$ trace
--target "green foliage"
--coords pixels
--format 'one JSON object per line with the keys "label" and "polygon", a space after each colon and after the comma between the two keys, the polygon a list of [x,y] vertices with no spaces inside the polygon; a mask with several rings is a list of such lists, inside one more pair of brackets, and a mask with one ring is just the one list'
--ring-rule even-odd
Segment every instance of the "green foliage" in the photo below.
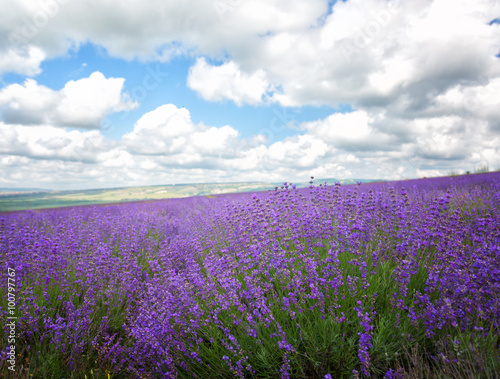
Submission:
{"label": "green foliage", "polygon": [[477,166],[474,172],[477,173],[488,173],[489,171],[489,166],[487,164],[484,164]]}

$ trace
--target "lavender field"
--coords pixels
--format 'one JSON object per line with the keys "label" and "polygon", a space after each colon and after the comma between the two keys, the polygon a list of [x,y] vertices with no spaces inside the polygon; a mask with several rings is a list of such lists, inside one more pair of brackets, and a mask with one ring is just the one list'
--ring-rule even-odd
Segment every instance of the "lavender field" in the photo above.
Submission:
{"label": "lavender field", "polygon": [[[2,325],[0,371],[8,378],[378,378],[500,378],[500,172],[464,176],[348,186],[312,184],[304,190],[285,184],[274,191],[101,206],[90,206],[0,214],[1,317]],[[15,357],[10,351],[11,313],[15,313]],[[15,277],[14,291],[15,307],[8,300],[8,277]],[[8,360],[14,356],[16,371],[9,370]]]}

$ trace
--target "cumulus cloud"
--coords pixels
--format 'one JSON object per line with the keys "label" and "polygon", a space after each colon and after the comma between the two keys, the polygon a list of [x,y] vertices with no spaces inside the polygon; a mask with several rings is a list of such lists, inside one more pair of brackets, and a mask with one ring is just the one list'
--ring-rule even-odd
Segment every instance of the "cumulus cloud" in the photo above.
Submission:
{"label": "cumulus cloud", "polygon": [[[96,130],[87,131],[71,130],[46,125],[30,126],[0,123],[0,160],[2,164],[0,185],[7,185],[16,181],[26,181],[38,186],[53,186],[69,188],[94,187],[111,187],[148,184],[225,182],[236,181],[303,181],[311,175],[322,178],[344,178],[348,177],[388,179],[446,174],[458,165],[471,170],[487,161],[491,166],[500,165],[500,139],[485,121],[444,116],[424,118],[411,121],[409,135],[405,134],[391,146],[396,137],[386,132],[397,127],[389,124],[395,120],[362,111],[333,115],[317,121],[300,125],[301,133],[270,144],[259,138],[245,139],[231,126],[216,127],[193,123],[189,111],[167,103],[142,116],[135,124],[133,130],[117,141],[105,137]],[[371,139],[378,149],[367,148]],[[33,175],[33,170],[40,170]]]}
{"label": "cumulus cloud", "polygon": [[231,49],[247,49],[241,42],[241,37],[246,37],[248,42],[259,40],[258,35],[283,30],[308,28],[319,17],[327,11],[327,4],[321,0],[312,0],[306,4],[299,0],[287,1],[283,0],[267,1],[263,0],[230,2],[206,0],[194,1],[175,0],[166,2],[145,3],[140,1],[129,1],[125,3],[118,0],[98,1],[94,0],[78,1],[49,0],[45,3],[22,0],[14,3],[1,5],[0,24],[3,25],[11,45],[32,44],[40,47],[51,55],[59,54],[73,44],[89,41],[106,48],[111,55],[128,59],[139,57],[143,59],[169,59],[172,55],[179,54],[195,49],[202,54],[225,54],[229,45]]}
{"label": "cumulus cloud", "polygon": [[271,145],[268,150],[268,158],[274,163],[275,167],[291,166],[299,168],[314,168],[319,162],[319,158],[323,157],[328,152],[328,145],[322,140],[309,135],[305,135],[303,136],[294,136],[283,141],[279,141]]}
{"label": "cumulus cloud", "polygon": [[[355,162],[356,158],[345,153],[336,158],[334,148],[326,142],[315,136],[306,134],[287,138],[267,146],[262,139],[244,140],[232,126],[214,127],[193,123],[188,109],[178,108],[172,104],[165,104],[142,116],[136,123],[133,130],[118,141],[108,139],[95,130],[91,131],[69,130],[46,125],[32,126],[0,123],[0,154],[5,164],[2,168],[3,174],[0,184],[6,184],[22,173],[27,180],[27,167],[38,168],[45,172],[52,168],[55,174],[47,174],[56,184],[61,178],[57,176],[66,173],[64,182],[76,187],[88,179],[95,187],[129,185],[156,184],[179,182],[199,182],[297,179],[307,177],[312,171],[326,165],[332,169],[331,158],[337,159],[334,172],[340,173],[344,168],[342,162]],[[22,160],[26,166],[20,171],[15,171]],[[49,185],[46,178],[39,185]],[[37,182],[36,175],[29,182]]]}
{"label": "cumulus cloud", "polygon": [[[228,125],[217,128],[193,123],[188,110],[167,104],[143,115],[136,123],[133,130],[117,142],[105,137],[96,130],[88,131],[70,130],[47,125],[28,126],[24,125],[0,123],[0,154],[3,164],[0,185],[22,179],[33,183],[38,182],[42,185],[48,185],[48,179],[41,180],[37,175],[27,175],[30,170],[39,169],[47,174],[52,181],[52,185],[78,187],[81,183],[92,182],[94,186],[141,185],[146,181],[153,184],[180,182],[207,182],[227,178],[227,159],[235,158],[239,153],[233,148],[239,133]],[[18,170],[21,161],[26,165],[22,170]],[[66,176],[62,182],[60,176],[63,172]],[[46,172],[53,170],[52,175]]]}
{"label": "cumulus cloud", "polygon": [[100,122],[108,113],[135,108],[138,104],[130,99],[127,94],[122,92],[124,82],[124,78],[105,78],[101,72],[94,72],[89,77],[74,81],[70,81],[59,91],[55,91],[45,86],[38,84],[34,79],[28,79],[22,84],[11,84],[0,90],[0,109],[2,121],[9,124],[39,125],[43,124],[64,127],[73,127],[91,129],[100,129]]}
{"label": "cumulus cloud", "polygon": [[26,46],[19,48],[9,48],[0,55],[0,74],[7,72],[13,72],[21,75],[34,76],[41,72],[40,65],[42,61],[46,59],[46,53],[41,48],[33,46]]}
{"label": "cumulus cloud", "polygon": [[[435,97],[458,85],[467,86],[486,85],[500,75],[499,59],[495,57],[500,51],[500,24],[490,22],[500,14],[500,4],[494,0],[445,0],[404,2],[396,0],[360,0],[338,1],[329,6],[322,0],[307,1],[259,0],[229,2],[197,1],[174,1],[146,4],[138,1],[120,2],[116,0],[67,2],[51,0],[52,8],[27,1],[11,6],[0,18],[10,38],[0,43],[0,71],[18,70],[30,75],[39,72],[39,62],[45,57],[61,54],[71,47],[87,41],[104,47],[111,55],[128,59],[165,60],[180,54],[208,56],[226,62],[220,65],[210,65],[204,57],[198,58],[190,71],[187,85],[206,99],[213,101],[228,100],[240,104],[258,104],[271,99],[285,106],[352,104],[357,109],[385,108],[397,114],[418,115],[433,104]],[[20,65],[15,64],[18,50],[33,57]],[[24,43],[14,41],[13,35],[24,37]]]}
{"label": "cumulus cloud", "polygon": [[251,74],[247,74],[241,71],[239,67],[233,62],[227,62],[219,66],[209,65],[204,58],[199,58],[194,66],[190,68],[187,83],[188,87],[199,93],[204,99],[212,101],[219,101],[227,99],[233,101],[238,105],[245,103],[254,105],[262,102],[264,97],[270,86],[263,70],[258,70]]}
{"label": "cumulus cloud", "polygon": [[51,126],[47,125],[32,127],[22,125],[8,124],[0,123],[0,153],[6,156],[14,156],[45,160],[77,161],[84,163],[97,163],[103,160],[99,155],[108,151],[112,146],[112,142],[106,139],[97,131],[91,131],[83,132],[75,130],[69,131]]}
{"label": "cumulus cloud", "polygon": [[[5,10],[0,17],[6,37],[0,43],[2,55],[14,49],[38,48],[46,56],[54,56],[87,41],[104,47],[111,55],[128,59],[135,58],[165,60],[179,54],[196,54],[225,59],[227,63],[221,66],[210,66],[203,60],[197,60],[191,75],[208,73],[217,90],[211,95],[199,76],[192,77],[194,87],[202,96],[223,97],[233,101],[255,103],[262,92],[263,81],[276,84],[275,99],[284,105],[331,104],[350,102],[365,106],[390,103],[401,91],[410,93],[420,85],[429,90],[440,92],[460,82],[474,80],[479,73],[488,77],[500,75],[495,56],[500,52],[500,25],[491,21],[500,14],[500,5],[494,0],[463,0],[451,2],[446,0],[404,2],[396,0],[360,0],[338,1],[330,5],[322,0],[304,2],[300,0],[202,1],[175,1],[147,3],[136,1],[121,2],[117,0],[100,1],[90,0],[74,2],[51,0],[44,4],[27,1],[2,6]],[[225,79],[236,76],[242,78],[254,78],[258,83],[248,96],[224,87]],[[38,67],[35,59],[29,72],[35,73]],[[3,63],[4,71],[14,65]]]}
{"label": "cumulus cloud", "polygon": [[124,144],[131,153],[140,155],[177,156],[179,165],[184,163],[201,162],[201,153],[203,157],[225,155],[238,135],[238,131],[228,125],[218,128],[206,126],[202,124],[196,125],[192,122],[189,111],[185,108],[178,109],[174,104],[165,104],[143,115],[136,123],[132,132],[125,134],[122,140]]}
{"label": "cumulus cloud", "polygon": [[[366,110],[384,110],[399,118],[405,115],[409,118],[425,116],[437,97],[454,88],[465,90],[469,87],[487,86],[500,77],[500,61],[496,56],[500,51],[500,24],[490,22],[500,11],[499,3],[489,0],[461,1],[451,3],[445,0],[407,2],[374,0],[365,1],[350,0],[334,3],[329,14],[322,18],[306,17],[310,25],[282,25],[278,29],[269,24],[267,32],[249,34],[247,29],[235,24],[231,31],[241,46],[235,46],[229,41],[225,41],[230,59],[220,66],[209,65],[204,58],[198,59],[190,71],[188,85],[206,99],[215,101],[228,100],[240,103],[256,104],[271,101],[287,106],[352,104],[354,108]],[[230,20],[241,21],[237,15]]]}
{"label": "cumulus cloud", "polygon": [[479,122],[486,122],[492,131],[500,131],[500,78],[496,78],[483,85],[467,86],[459,85],[452,88],[435,98],[434,104],[426,110],[427,114],[440,116],[447,115],[455,115],[464,118],[473,119]]}
{"label": "cumulus cloud", "polygon": [[375,129],[373,125],[374,121],[373,117],[364,111],[356,111],[349,113],[335,113],[323,120],[306,123],[303,126],[309,133],[326,141],[333,146],[346,150],[353,151],[384,151],[398,148],[397,140],[394,136]]}
{"label": "cumulus cloud", "polygon": [[157,184],[165,183],[228,180],[302,180],[310,174],[325,177],[346,176],[388,178],[446,174],[456,167],[471,168],[487,161],[492,168],[500,168],[500,121],[500,23],[490,21],[500,16],[500,3],[495,0],[420,0],[409,2],[393,0],[354,0],[331,2],[320,0],[257,0],[222,2],[209,0],[156,2],[87,0],[75,2],[51,0],[44,4],[27,0],[0,3],[0,74],[10,72],[36,77],[44,60],[62,54],[86,41],[105,48],[110,55],[127,59],[166,61],[179,54],[196,58],[187,78],[187,85],[205,100],[257,105],[275,103],[284,106],[324,105],[334,107],[349,103],[355,111],[301,124],[297,135],[269,144],[260,136],[244,140],[233,126],[214,127],[192,122],[189,111],[167,104],[143,115],[130,132],[114,143],[93,131],[73,133],[63,127],[96,129],[104,115],[136,106],[123,92],[123,78],[106,78],[100,73],[69,83],[57,92],[28,78],[23,84],[12,84],[0,90],[2,168],[6,167],[4,179],[27,178],[28,166],[48,175],[58,167],[78,182],[78,175],[98,183],[143,184],[145,176]]}

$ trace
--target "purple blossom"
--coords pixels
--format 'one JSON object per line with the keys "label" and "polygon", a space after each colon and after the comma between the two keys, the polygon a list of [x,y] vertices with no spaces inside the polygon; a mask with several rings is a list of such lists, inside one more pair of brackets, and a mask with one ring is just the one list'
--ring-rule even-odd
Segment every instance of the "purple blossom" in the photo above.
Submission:
{"label": "purple blossom", "polygon": [[[336,324],[343,335],[357,335],[355,376],[373,374],[371,356],[379,316],[377,303],[383,295],[393,307],[394,331],[408,323],[424,328],[428,338],[445,330],[497,333],[500,327],[500,196],[500,173],[465,177],[428,179],[405,182],[364,184],[355,186],[325,185],[300,189],[288,183],[269,193],[223,195],[212,199],[202,197],[141,203],[66,208],[0,215],[0,246],[2,266],[15,268],[19,300],[18,340],[25,348],[49,341],[71,371],[78,366],[81,356],[91,351],[98,355],[100,364],[125,377],[175,377],[181,371],[194,373],[198,367],[218,367],[237,377],[253,376],[255,353],[249,346],[272,346],[279,359],[273,375],[293,376],[298,356],[305,356],[302,345],[307,337],[308,320]],[[393,268],[386,279],[392,286],[389,294],[373,294],[373,278],[387,265]],[[220,353],[214,361],[207,362],[207,354],[215,345]],[[419,275],[424,276],[425,287],[415,289],[414,282]],[[386,378],[397,378],[399,373],[384,368]],[[2,307],[0,317],[4,322],[8,312]],[[4,284],[6,269],[0,275]]]}

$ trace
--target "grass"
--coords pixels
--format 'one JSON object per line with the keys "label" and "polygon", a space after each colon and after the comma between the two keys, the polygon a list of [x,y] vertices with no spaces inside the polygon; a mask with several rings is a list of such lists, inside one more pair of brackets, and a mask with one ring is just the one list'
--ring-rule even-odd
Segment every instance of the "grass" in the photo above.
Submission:
{"label": "grass", "polygon": [[483,164],[478,166],[477,166],[474,172],[477,173],[487,173],[491,170],[489,170],[489,166],[487,164]]}

